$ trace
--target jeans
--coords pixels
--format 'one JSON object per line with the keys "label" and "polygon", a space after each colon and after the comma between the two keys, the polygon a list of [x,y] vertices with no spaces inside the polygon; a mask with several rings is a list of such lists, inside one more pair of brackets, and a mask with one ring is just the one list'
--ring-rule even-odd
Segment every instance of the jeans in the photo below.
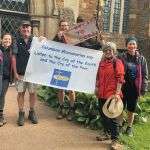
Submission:
{"label": "jeans", "polygon": [[5,96],[8,89],[9,83],[9,79],[3,79],[2,82],[2,88],[0,96],[0,111],[3,111],[5,103]]}

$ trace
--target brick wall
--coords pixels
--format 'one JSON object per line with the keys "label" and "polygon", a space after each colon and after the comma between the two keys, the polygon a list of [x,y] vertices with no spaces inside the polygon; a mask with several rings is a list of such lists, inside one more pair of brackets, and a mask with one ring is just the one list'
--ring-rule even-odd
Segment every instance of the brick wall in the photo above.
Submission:
{"label": "brick wall", "polygon": [[[129,19],[129,34],[134,34],[138,36],[150,37],[150,8],[149,10],[150,6],[150,1],[148,0],[131,0],[130,3],[130,12],[129,10],[130,15],[128,15],[132,18]],[[134,16],[135,14],[136,18],[134,18]],[[133,4],[134,2],[134,6]]]}

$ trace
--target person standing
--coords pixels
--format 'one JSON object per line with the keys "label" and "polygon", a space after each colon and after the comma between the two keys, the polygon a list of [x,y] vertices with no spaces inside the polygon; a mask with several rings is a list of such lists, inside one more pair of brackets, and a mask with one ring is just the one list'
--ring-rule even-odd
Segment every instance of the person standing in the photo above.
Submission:
{"label": "person standing", "polygon": [[113,100],[114,99],[121,100],[120,97],[122,97],[121,87],[124,82],[124,66],[121,60],[116,57],[116,44],[112,42],[108,42],[103,46],[102,51],[103,49],[103,57],[100,62],[97,74],[96,85],[95,89],[95,93],[98,99],[100,115],[102,119],[102,123],[104,130],[104,136],[97,137],[97,141],[98,139],[100,141],[112,139],[111,148],[113,150],[117,149],[120,145],[118,142],[119,136],[119,121],[120,121],[118,117],[111,118],[107,117],[103,111],[103,107],[107,101],[108,98],[109,100],[111,96]]}
{"label": "person standing", "polygon": [[16,88],[18,93],[17,97],[19,112],[17,123],[19,126],[23,126],[24,124],[25,119],[24,102],[24,98],[26,90],[27,89],[28,89],[29,95],[29,103],[30,107],[28,119],[34,124],[36,124],[38,123],[38,119],[36,114],[35,111],[35,104],[37,99],[36,92],[36,85],[32,83],[26,82],[23,81],[23,77],[24,77],[27,64],[30,54],[30,48],[33,37],[31,33],[32,28],[31,27],[31,23],[28,21],[22,21],[20,27],[20,33],[16,39],[16,41],[13,48],[12,64],[13,64],[14,75],[16,80]]}
{"label": "person standing", "polygon": [[126,41],[126,45],[127,49],[126,53],[124,53],[121,57],[125,67],[125,83],[123,86],[123,99],[125,107],[127,107],[128,115],[128,125],[126,130],[126,134],[130,136],[133,136],[133,132],[132,127],[134,119],[134,113],[137,105],[138,99],[140,95],[144,95],[147,90],[148,86],[148,70],[147,63],[145,57],[141,54],[137,48],[137,39],[134,37],[129,37]]}
{"label": "person standing", "polygon": [[[65,20],[64,19],[60,21],[59,24],[59,30],[57,34],[56,35],[53,40],[57,42],[66,43],[67,45],[67,39],[64,34],[64,32],[68,30],[69,28],[69,23]],[[57,119],[61,119],[65,117],[64,108],[64,103],[65,91],[60,89],[58,93],[58,97],[59,103],[58,110]],[[70,104],[69,111],[66,118],[67,118],[68,121],[71,121],[73,119],[75,110],[75,92],[70,90],[68,91]]]}
{"label": "person standing", "polygon": [[7,92],[9,85],[10,82],[12,82],[12,67],[11,63],[12,57],[12,37],[10,33],[5,33],[2,37],[2,44],[0,45],[0,49],[2,52],[3,61],[2,72],[2,91],[0,95],[0,126],[4,126],[2,125],[6,124],[6,121],[3,114],[5,103],[5,96]]}

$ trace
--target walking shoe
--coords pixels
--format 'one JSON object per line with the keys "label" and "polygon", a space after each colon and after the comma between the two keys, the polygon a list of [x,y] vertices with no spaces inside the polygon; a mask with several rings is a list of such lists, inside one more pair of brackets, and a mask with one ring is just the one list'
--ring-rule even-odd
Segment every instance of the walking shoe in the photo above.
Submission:
{"label": "walking shoe", "polygon": [[96,136],[96,140],[98,141],[102,141],[109,140],[111,139],[110,133],[109,135],[108,133],[103,131],[102,134],[101,132],[99,136]]}
{"label": "walking shoe", "polygon": [[68,121],[72,121],[74,117],[75,112],[74,107],[70,107],[69,110],[69,111],[66,118]]}
{"label": "walking shoe", "polygon": [[131,137],[133,137],[133,132],[132,127],[130,127],[128,126],[126,130],[126,134]]}
{"label": "walking shoe", "polygon": [[63,105],[59,105],[58,108],[57,113],[57,117],[55,118],[59,119],[63,119],[65,116],[64,110],[64,106]]}
{"label": "walking shoe", "polygon": [[33,124],[37,124],[38,122],[38,118],[34,110],[30,110],[32,111],[29,111],[29,114],[28,118]]}
{"label": "walking shoe", "polygon": [[24,125],[25,117],[25,112],[21,111],[19,113],[18,121],[17,122],[18,126],[23,126]]}
{"label": "walking shoe", "polygon": [[110,148],[112,150],[123,150],[123,145],[121,145],[118,141],[114,139],[115,140],[112,140]]}
{"label": "walking shoe", "polygon": [[3,115],[1,115],[0,118],[0,127],[2,127],[5,123],[6,125],[6,121]]}

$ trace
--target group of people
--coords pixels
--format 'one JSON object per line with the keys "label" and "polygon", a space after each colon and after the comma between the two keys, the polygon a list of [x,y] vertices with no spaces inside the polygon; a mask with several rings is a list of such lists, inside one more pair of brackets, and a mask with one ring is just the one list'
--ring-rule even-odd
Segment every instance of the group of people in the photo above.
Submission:
{"label": "group of people", "polygon": [[104,45],[102,49],[103,51],[103,56],[100,62],[99,67],[97,74],[97,80],[96,85],[95,92],[98,98],[100,113],[104,130],[104,136],[97,137],[97,140],[101,140],[99,141],[111,139],[112,141],[112,149],[116,149],[115,148],[118,142],[119,135],[120,129],[123,125],[123,111],[122,114],[116,117],[112,118],[109,117],[104,113],[103,108],[108,99],[116,99],[116,101],[118,101],[122,99],[123,105],[124,103],[124,108],[127,108],[128,113],[127,118],[127,122],[128,124],[125,133],[131,137],[133,136],[133,132],[132,127],[134,119],[134,114],[136,110],[138,99],[140,95],[144,95],[147,90],[148,84],[148,71],[146,59],[144,57],[137,48],[137,39],[134,37],[129,37],[126,41],[126,52],[125,52],[119,56],[117,56],[116,48],[116,44],[112,42],[108,42]]}
{"label": "group of people", "polygon": [[[125,109],[126,107],[128,112],[127,119],[128,124],[125,133],[130,136],[133,136],[133,132],[132,127],[134,119],[134,115],[139,97],[139,96],[144,95],[147,90],[148,86],[148,69],[146,60],[138,48],[138,40],[134,37],[129,37],[126,41],[126,51],[118,55],[117,51],[117,47],[115,43],[111,42],[105,42],[101,36],[102,35],[98,35],[99,40],[91,39],[85,41],[76,45],[77,46],[99,50],[103,50],[103,55],[100,61],[98,70],[97,75],[95,89],[95,93],[98,99],[100,115],[102,119],[102,123],[104,131],[104,135],[97,136],[97,140],[101,141],[110,139],[112,140],[111,147],[113,149],[117,149],[118,140],[120,131],[124,123],[123,112],[118,116],[113,118],[109,118],[103,111],[103,107],[108,99],[116,99],[117,101],[121,100]],[[59,30],[57,34],[54,39],[54,41],[65,43],[67,44],[67,39],[63,33],[69,29],[69,23],[65,20],[61,20],[59,26]],[[57,119],[61,119],[65,117],[65,114],[63,110],[63,107],[65,92],[64,90],[59,90],[58,95],[59,105],[58,110],[58,114]],[[67,120],[71,121],[73,119],[75,108],[74,104],[75,100],[75,91],[68,91],[69,95],[70,104],[70,108],[67,116]],[[79,23],[85,21],[81,18],[78,18],[77,22]]]}
{"label": "group of people", "polygon": [[30,108],[28,117],[31,122],[35,124],[39,123],[38,122],[38,119],[34,109],[36,100],[36,85],[32,83],[27,83],[22,80],[25,73],[26,68],[30,53],[29,51],[33,37],[31,33],[31,25],[29,21],[22,21],[21,25],[20,26],[18,35],[14,41],[10,33],[5,33],[2,37],[2,39],[0,47],[0,94],[0,126],[3,126],[6,122],[3,112],[4,110],[5,100],[5,96],[9,85],[13,80],[14,77],[15,81],[16,87],[18,93],[17,98],[19,111],[18,116],[18,118],[17,122],[19,126],[23,126],[24,124],[25,119],[24,104],[24,98],[26,89],[28,89],[29,93]]}
{"label": "group of people", "polygon": [[[98,99],[99,105],[99,109],[100,115],[102,119],[102,123],[104,130],[104,135],[97,138],[99,140],[105,140],[112,139],[112,149],[116,149],[114,147],[118,140],[120,130],[119,130],[122,125],[123,119],[123,114],[114,118],[110,118],[105,115],[103,111],[103,107],[108,99],[111,97],[117,100],[122,100],[124,107],[127,107],[128,115],[128,124],[126,132],[129,136],[133,135],[132,129],[132,125],[134,120],[134,114],[138,99],[139,95],[144,95],[147,90],[148,82],[148,71],[147,64],[146,60],[137,47],[138,45],[137,39],[134,37],[129,37],[126,41],[126,51],[118,57],[117,51],[117,47],[115,43],[111,42],[106,42],[102,39],[101,35],[98,34],[96,39],[90,39],[83,42],[75,46],[79,46],[103,51],[103,55],[100,61],[96,79],[95,92]],[[23,126],[25,121],[24,100],[25,93],[28,88],[29,95],[29,104],[30,106],[28,118],[33,124],[38,124],[38,118],[35,111],[36,95],[36,85],[32,83],[25,82],[22,80],[25,73],[26,68],[27,64],[30,54],[30,48],[33,36],[32,37],[31,30],[32,30],[31,25],[29,21],[22,21],[19,29],[19,33],[15,40],[13,40],[11,34],[5,33],[2,37],[0,48],[0,126],[3,126],[6,122],[5,118],[3,114],[4,107],[5,101],[5,96],[10,82],[12,82],[14,76],[17,91],[18,93],[17,97],[18,105],[19,110],[17,123],[19,126]],[[58,100],[59,102],[57,119],[61,119],[66,116],[67,120],[71,121],[73,119],[75,111],[75,99],[76,99],[74,91],[68,91],[70,103],[70,108],[67,117],[63,110],[64,108],[64,103],[65,91],[61,89],[58,92]],[[67,39],[63,33],[69,29],[69,23],[65,20],[61,20],[59,24],[59,30],[53,40],[58,42],[67,43]],[[79,16],[77,23],[85,21]],[[45,37],[39,37],[39,40],[41,40]]]}

